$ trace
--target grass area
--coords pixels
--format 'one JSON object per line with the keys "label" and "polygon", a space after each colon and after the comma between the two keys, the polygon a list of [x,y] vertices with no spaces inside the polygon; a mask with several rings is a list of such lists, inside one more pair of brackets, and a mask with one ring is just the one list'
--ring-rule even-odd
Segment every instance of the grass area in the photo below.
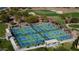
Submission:
{"label": "grass area", "polygon": [[32,10],[32,12],[34,12],[38,15],[51,16],[60,24],[63,25],[61,24],[65,24],[65,20],[61,18],[61,15],[56,13],[56,12],[48,10]]}
{"label": "grass area", "polygon": [[65,22],[65,20],[60,17],[60,14],[58,14],[55,12],[48,10],[31,10],[34,12],[39,15],[42,15],[54,17],[59,24],[64,24]]}
{"label": "grass area", "polygon": [[4,37],[5,33],[5,28],[8,26],[6,24],[2,23],[0,23],[0,37]]}
{"label": "grass area", "polygon": [[[0,49],[6,51],[13,51],[13,48],[10,41],[5,40],[7,39],[0,39]],[[5,34],[5,30],[7,27],[8,26],[4,23],[0,23],[0,37],[3,37],[4,38]]]}
{"label": "grass area", "polygon": [[65,43],[62,44],[58,47],[53,50],[55,51],[71,51],[72,49],[71,50],[72,44],[73,43],[67,43],[69,42]]}
{"label": "grass area", "polygon": [[[48,10],[31,10],[34,12],[39,15],[43,15],[50,16],[60,16],[61,14],[56,13],[56,12]],[[72,12],[70,13],[66,13],[62,14],[63,16],[68,17],[75,17],[73,18],[78,17],[79,19],[79,12]]]}
{"label": "grass area", "polygon": [[30,50],[31,51],[48,51],[47,48],[41,47],[43,48],[39,48]]}
{"label": "grass area", "polygon": [[4,39],[0,39],[0,49],[6,51],[13,51],[13,46],[12,48],[11,42]]}
{"label": "grass area", "polygon": [[79,24],[72,24],[68,26],[75,28],[79,28]]}
{"label": "grass area", "polygon": [[63,25],[61,24],[65,24],[65,20],[63,19],[59,16],[55,16],[53,17],[59,24]]}
{"label": "grass area", "polygon": [[43,15],[50,16],[56,16],[60,15],[55,12],[48,10],[34,10],[32,11],[39,15]]}
{"label": "grass area", "polygon": [[68,43],[64,43],[55,48],[52,47],[48,48],[41,48],[30,50],[33,51],[79,51],[79,49],[74,48],[70,48],[72,47],[72,42],[70,43],[66,42]]}
{"label": "grass area", "polygon": [[70,17],[74,17],[74,18],[78,17],[79,19],[79,12],[73,12],[71,13],[64,13],[63,16]]}

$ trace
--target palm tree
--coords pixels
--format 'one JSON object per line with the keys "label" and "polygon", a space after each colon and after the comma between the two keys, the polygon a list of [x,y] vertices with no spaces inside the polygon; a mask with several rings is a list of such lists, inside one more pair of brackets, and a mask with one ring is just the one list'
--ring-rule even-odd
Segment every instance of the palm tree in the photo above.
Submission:
{"label": "palm tree", "polygon": [[73,42],[72,47],[73,48],[77,48],[77,46],[79,43],[78,44],[79,40],[79,35],[78,38]]}

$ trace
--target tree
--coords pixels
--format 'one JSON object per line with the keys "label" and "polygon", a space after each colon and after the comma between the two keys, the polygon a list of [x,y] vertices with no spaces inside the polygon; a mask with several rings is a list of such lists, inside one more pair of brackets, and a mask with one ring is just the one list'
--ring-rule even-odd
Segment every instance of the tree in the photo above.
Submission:
{"label": "tree", "polygon": [[27,18],[25,17],[29,16],[29,11],[27,10],[18,10],[21,8],[10,8],[9,12],[9,16],[10,15],[14,16],[15,19],[14,19],[18,24],[20,22],[22,17]]}
{"label": "tree", "polygon": [[4,14],[0,15],[0,20],[3,22],[8,22],[9,20],[9,16],[7,14]]}
{"label": "tree", "polygon": [[37,16],[29,16],[25,18],[25,21],[29,23],[35,23],[39,21]]}
{"label": "tree", "polygon": [[[29,15],[29,12],[30,10],[20,10],[21,9],[21,7],[20,8],[17,8],[17,7],[11,7],[11,8],[7,8],[6,10],[3,10],[0,12],[0,19],[1,21],[6,21],[11,19],[9,19],[10,18],[10,16],[13,16],[14,18],[13,20],[15,20],[15,22],[19,23],[20,20],[21,20],[22,17],[26,18],[27,16],[29,20],[29,17],[30,15]],[[32,15],[31,15],[32,16]],[[32,18],[32,17],[31,18]]]}
{"label": "tree", "polygon": [[41,16],[43,17],[43,21],[48,22],[48,17],[45,15]]}
{"label": "tree", "polygon": [[8,13],[4,10],[2,10],[1,12],[0,10],[0,15]]}
{"label": "tree", "polygon": [[78,38],[73,42],[72,47],[73,48],[77,48],[78,43],[79,39],[79,35]]}
{"label": "tree", "polygon": [[61,13],[60,17],[65,20],[65,23],[70,23],[70,21],[72,17],[70,15],[62,14]]}
{"label": "tree", "polygon": [[29,16],[29,11],[27,10],[22,12],[24,14],[22,15],[26,17],[27,16]]}
{"label": "tree", "polygon": [[9,22],[10,18],[10,16],[14,16],[15,15],[17,11],[14,9],[7,8],[6,10],[2,10],[0,13],[0,20],[4,22]]}
{"label": "tree", "polygon": [[79,18],[72,18],[70,22],[71,23],[79,23]]}

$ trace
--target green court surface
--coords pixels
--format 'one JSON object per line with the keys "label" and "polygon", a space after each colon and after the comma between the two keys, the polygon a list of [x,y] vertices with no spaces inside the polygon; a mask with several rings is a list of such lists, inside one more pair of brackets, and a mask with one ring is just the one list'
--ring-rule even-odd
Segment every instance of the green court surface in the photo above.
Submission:
{"label": "green court surface", "polygon": [[19,27],[15,27],[11,29],[12,32],[18,42],[21,47],[26,47],[30,46],[28,47],[33,46],[37,46],[41,44],[44,44],[46,40],[51,40],[56,39],[60,41],[70,39],[71,38],[70,34],[69,34],[64,31],[60,29],[59,30],[57,26],[54,25],[56,24],[48,23],[39,23],[38,26],[35,22],[35,24],[33,24],[30,26],[26,26],[21,28]]}

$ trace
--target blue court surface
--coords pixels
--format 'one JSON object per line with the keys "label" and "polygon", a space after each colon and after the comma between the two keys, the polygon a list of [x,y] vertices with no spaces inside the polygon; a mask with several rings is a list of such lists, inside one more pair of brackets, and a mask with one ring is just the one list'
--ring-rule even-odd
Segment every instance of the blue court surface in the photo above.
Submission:
{"label": "blue court surface", "polygon": [[45,42],[45,40],[51,40],[56,39],[60,41],[70,39],[71,37],[71,35],[60,29],[57,29],[59,28],[55,25],[50,23],[42,23],[40,24],[32,24],[32,26],[16,27],[13,27],[11,30],[12,33],[15,38],[18,42],[18,43],[20,46],[21,47],[27,47],[36,46],[42,44],[46,43]]}

